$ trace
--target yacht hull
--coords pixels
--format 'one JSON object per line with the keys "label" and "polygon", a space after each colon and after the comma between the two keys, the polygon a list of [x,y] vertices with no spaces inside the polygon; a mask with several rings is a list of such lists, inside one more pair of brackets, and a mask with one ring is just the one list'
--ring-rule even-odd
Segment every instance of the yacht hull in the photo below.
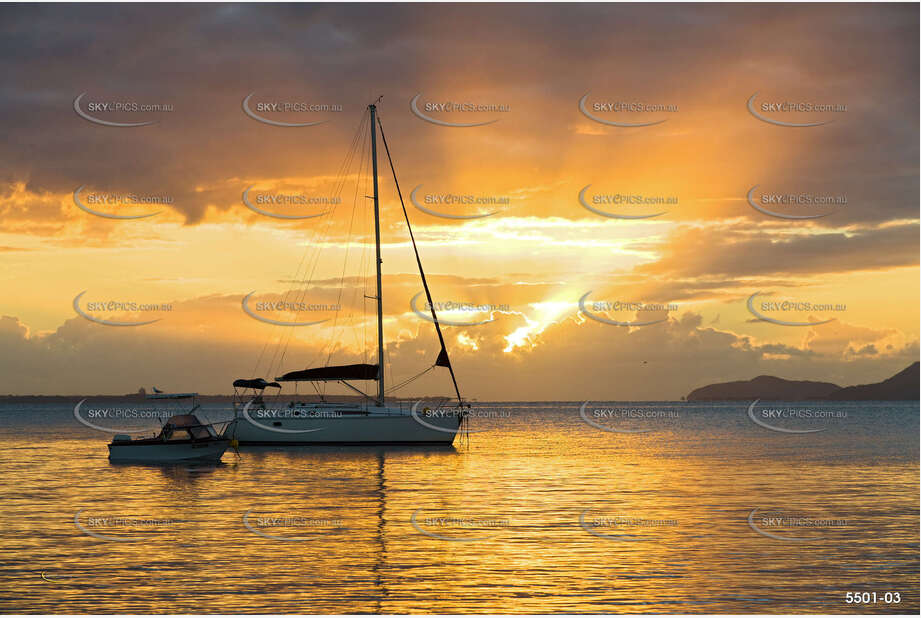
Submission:
{"label": "yacht hull", "polygon": [[256,418],[238,417],[227,430],[225,435],[233,437],[242,445],[274,445],[278,444],[295,445],[379,445],[386,444],[401,445],[418,444],[447,445],[452,444],[460,425],[460,419],[455,416],[418,419],[411,415],[375,415],[374,414],[323,418],[286,418],[275,420]]}
{"label": "yacht hull", "polygon": [[212,462],[218,462],[230,444],[230,440],[213,440],[199,444],[170,444],[166,443],[154,444],[134,444],[130,443],[118,444],[109,444],[109,460],[113,462],[152,463]]}

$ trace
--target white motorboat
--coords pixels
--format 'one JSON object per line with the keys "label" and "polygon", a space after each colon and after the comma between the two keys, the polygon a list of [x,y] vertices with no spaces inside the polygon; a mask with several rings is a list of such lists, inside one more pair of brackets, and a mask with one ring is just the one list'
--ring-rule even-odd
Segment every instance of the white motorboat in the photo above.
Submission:
{"label": "white motorboat", "polygon": [[[113,462],[154,463],[218,462],[232,441],[224,435],[229,423],[218,425],[203,423],[193,412],[200,406],[193,404],[192,409],[187,413],[171,416],[163,425],[157,436],[134,438],[125,434],[116,434],[109,446],[109,460]],[[183,399],[190,398],[194,401],[195,393],[182,393],[178,394],[159,394],[148,396],[153,399]]]}
{"label": "white motorboat", "polygon": [[[464,427],[466,412],[435,309],[398,181],[376,105],[368,105],[373,192],[373,212],[376,256],[376,296],[365,296],[376,301],[377,317],[377,362],[308,368],[289,372],[269,382],[262,378],[237,379],[234,383],[234,420],[227,433],[242,445],[307,444],[452,444],[457,433]],[[388,158],[421,279],[440,347],[440,351],[434,363],[419,374],[399,384],[397,389],[434,368],[447,368],[458,400],[454,406],[423,407],[419,404],[397,403],[385,399],[381,240],[377,160],[377,138],[378,128]],[[281,383],[333,383],[343,385],[360,397],[357,402],[332,403],[317,389],[320,400],[314,403],[280,396]],[[366,393],[352,383],[362,381],[378,382],[376,395]],[[278,403],[266,403],[264,395],[267,388],[280,389],[273,399]],[[358,133],[364,132],[361,124]]]}

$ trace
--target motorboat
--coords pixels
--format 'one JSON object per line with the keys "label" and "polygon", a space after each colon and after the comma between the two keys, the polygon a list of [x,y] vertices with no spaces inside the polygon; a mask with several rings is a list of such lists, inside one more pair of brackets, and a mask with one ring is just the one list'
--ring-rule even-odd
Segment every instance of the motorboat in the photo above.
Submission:
{"label": "motorboat", "polygon": [[158,393],[147,397],[151,399],[192,399],[193,403],[191,410],[185,413],[173,415],[164,422],[158,434],[154,436],[134,438],[126,434],[116,434],[108,446],[110,462],[178,463],[191,462],[218,462],[231,443],[231,438],[224,435],[230,423],[215,424],[202,422],[194,413],[200,406],[194,403],[196,393]]}

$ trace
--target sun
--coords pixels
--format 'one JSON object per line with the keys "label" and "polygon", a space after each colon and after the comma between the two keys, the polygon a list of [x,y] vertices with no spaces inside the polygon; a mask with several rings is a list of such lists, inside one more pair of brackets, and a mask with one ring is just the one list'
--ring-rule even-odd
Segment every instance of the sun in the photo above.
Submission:
{"label": "sun", "polygon": [[503,353],[511,353],[520,348],[533,349],[538,344],[533,338],[543,332],[548,326],[557,322],[561,316],[572,310],[574,305],[573,301],[559,300],[549,300],[529,304],[533,317],[529,317],[526,313],[515,312],[525,319],[526,323],[509,334],[504,336],[507,346],[503,349]]}

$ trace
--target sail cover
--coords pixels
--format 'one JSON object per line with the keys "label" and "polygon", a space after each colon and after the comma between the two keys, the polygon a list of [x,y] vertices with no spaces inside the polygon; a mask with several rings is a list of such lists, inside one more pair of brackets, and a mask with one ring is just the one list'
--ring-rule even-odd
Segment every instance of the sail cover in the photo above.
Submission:
{"label": "sail cover", "polygon": [[378,365],[364,364],[351,364],[353,365],[332,366],[308,369],[290,372],[276,378],[277,381],[326,381],[349,380],[378,380]]}
{"label": "sail cover", "polygon": [[268,387],[282,388],[277,382],[268,382],[262,378],[256,378],[254,379],[238,379],[233,382],[233,387],[238,388],[249,388],[262,390]]}

